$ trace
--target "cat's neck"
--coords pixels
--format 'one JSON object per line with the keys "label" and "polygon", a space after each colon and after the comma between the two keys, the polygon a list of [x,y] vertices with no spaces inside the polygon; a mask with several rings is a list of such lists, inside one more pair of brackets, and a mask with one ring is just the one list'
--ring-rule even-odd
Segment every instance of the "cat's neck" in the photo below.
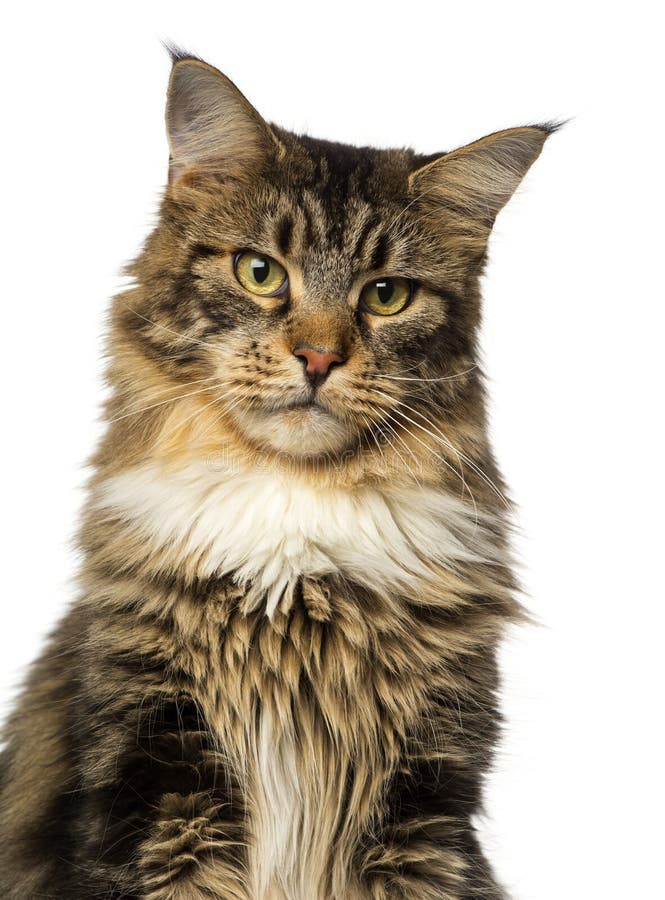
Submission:
{"label": "cat's neck", "polygon": [[453,568],[466,562],[489,562],[497,555],[491,539],[490,520],[468,500],[436,485],[385,479],[357,485],[313,480],[311,472],[245,462],[230,456],[145,461],[96,483],[92,502],[100,515],[107,515],[138,534],[147,552],[168,558],[169,567],[175,570],[196,563],[196,576],[206,578],[230,574],[249,591],[249,606],[264,604],[269,614],[292,593],[300,576],[321,577],[338,574],[372,590],[413,592],[417,583],[427,579],[433,565]]}

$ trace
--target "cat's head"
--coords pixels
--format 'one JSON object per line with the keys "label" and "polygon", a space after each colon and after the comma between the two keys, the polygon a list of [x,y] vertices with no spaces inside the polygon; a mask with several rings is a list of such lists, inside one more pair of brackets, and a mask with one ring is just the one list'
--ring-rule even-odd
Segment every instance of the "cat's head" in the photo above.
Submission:
{"label": "cat's head", "polygon": [[167,126],[170,148],[169,182],[158,226],[133,269],[141,292],[121,309],[125,336],[145,358],[153,388],[161,377],[206,412],[210,431],[233,435],[263,454],[321,455],[339,460],[344,454],[415,448],[437,429],[454,441],[456,429],[465,429],[481,401],[475,345],[479,316],[478,282],[493,221],[539,154],[550,126],[522,127],[496,133],[450,153],[425,156],[406,150],[359,148],[296,135],[267,124],[234,85],[215,68],[192,57],[175,57],[168,93]]}

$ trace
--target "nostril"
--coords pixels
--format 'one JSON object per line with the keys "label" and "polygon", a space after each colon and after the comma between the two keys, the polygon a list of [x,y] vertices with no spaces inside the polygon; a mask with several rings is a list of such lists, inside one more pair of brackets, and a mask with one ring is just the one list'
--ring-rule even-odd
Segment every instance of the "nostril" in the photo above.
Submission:
{"label": "nostril", "polygon": [[322,382],[327,376],[333,366],[342,364],[345,360],[343,356],[339,352],[326,349],[317,349],[304,345],[296,347],[293,351],[294,355],[305,362],[305,372],[309,379],[315,384]]}

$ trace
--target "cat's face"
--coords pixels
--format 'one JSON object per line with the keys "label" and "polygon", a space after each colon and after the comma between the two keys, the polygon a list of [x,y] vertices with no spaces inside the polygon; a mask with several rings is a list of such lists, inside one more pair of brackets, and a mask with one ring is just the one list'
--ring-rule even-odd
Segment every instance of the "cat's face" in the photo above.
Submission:
{"label": "cat's face", "polygon": [[[457,260],[437,246],[421,217],[409,207],[408,176],[415,167],[412,153],[363,151],[301,139],[293,149],[307,151],[307,165],[288,154],[266,178],[258,172],[249,185],[212,185],[211,193],[192,206],[174,208],[176,245],[173,249],[184,261],[172,270],[163,305],[153,307],[151,318],[200,342],[188,349],[199,364],[187,368],[192,377],[217,376],[235,426],[255,442],[291,453],[337,453],[354,448],[369,429],[376,427],[395,400],[418,403],[427,382],[407,380],[457,375],[469,367],[478,302],[473,294],[462,304]],[[172,348],[171,332],[153,335],[167,358]]]}
{"label": "cat's face", "polygon": [[541,148],[545,129],[516,129],[443,157],[418,157],[411,151],[361,149],[300,137],[267,126],[231,84],[216,70],[194,60],[175,63],[167,115],[172,150],[171,179],[160,223],[139,265],[148,300],[133,325],[146,351],[168,377],[201,392],[203,403],[259,450],[335,457],[387,441],[398,447],[404,431],[417,434],[463,406],[475,387],[474,346],[479,313],[477,284],[493,219]]}

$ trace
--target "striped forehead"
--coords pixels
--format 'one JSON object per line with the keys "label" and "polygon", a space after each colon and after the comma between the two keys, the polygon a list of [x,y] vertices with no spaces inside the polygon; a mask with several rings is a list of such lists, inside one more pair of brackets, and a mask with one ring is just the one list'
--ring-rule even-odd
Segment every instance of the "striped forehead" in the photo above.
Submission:
{"label": "striped forehead", "polygon": [[324,257],[347,268],[371,271],[379,270],[387,264],[395,248],[395,240],[390,227],[390,220],[380,214],[368,204],[357,200],[350,201],[334,211],[326,208],[315,193],[307,191],[302,194],[299,202],[281,211],[274,224],[273,240],[281,255],[303,263]]}
{"label": "striped forehead", "polygon": [[281,255],[304,263],[308,258],[328,255],[341,266],[370,271],[380,270],[387,264],[395,250],[399,231],[394,227],[396,219],[408,204],[406,169],[395,178],[394,161],[390,163],[386,152],[336,145],[333,149],[324,142],[311,140],[306,145],[309,155],[309,176],[296,184],[287,182],[273,224],[273,240]]}

